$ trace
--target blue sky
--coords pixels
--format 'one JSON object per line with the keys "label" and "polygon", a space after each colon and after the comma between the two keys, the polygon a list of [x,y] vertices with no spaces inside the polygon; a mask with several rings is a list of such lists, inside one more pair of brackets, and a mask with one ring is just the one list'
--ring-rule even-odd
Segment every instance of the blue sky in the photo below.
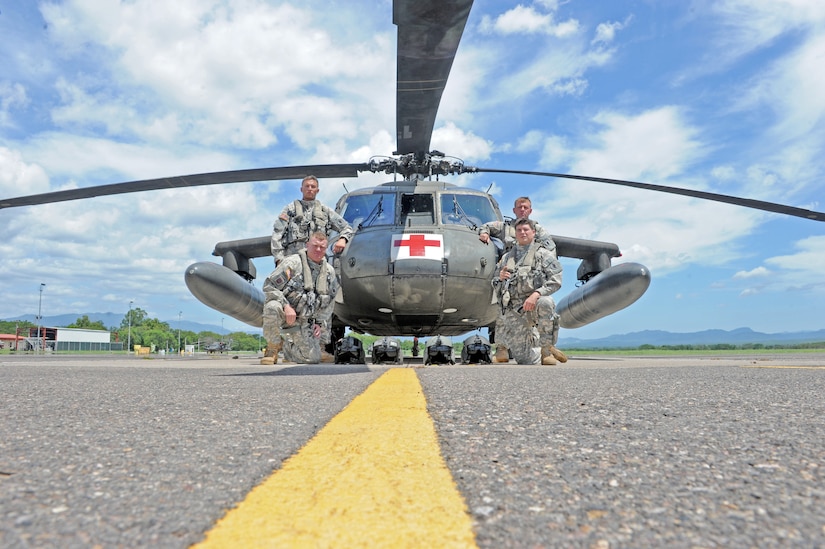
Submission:
{"label": "blue sky", "polygon": [[[394,151],[395,32],[389,2],[145,1],[71,0],[0,5],[0,196],[7,197],[130,180],[253,167],[365,161]],[[694,188],[822,210],[825,128],[825,4],[818,0],[572,1],[509,2],[475,1],[437,120],[432,147],[477,166],[575,173]],[[532,197],[535,217],[553,234],[616,242],[627,260],[647,264],[654,279],[638,303],[605,319],[562,335],[586,338],[650,329],[680,332],[747,327],[771,333],[825,328],[825,236],[822,223],[685,198],[599,184],[479,173],[453,182],[492,191],[507,215],[516,196]],[[210,258],[215,242],[267,235],[280,208],[298,195],[299,181],[284,181],[145,193],[0,211],[1,319],[37,313],[40,283],[44,283],[43,316],[76,312],[124,312],[131,302],[161,320],[183,319],[246,329],[245,325],[201,305],[187,290],[182,276],[187,265]],[[322,180],[320,198],[331,205],[343,191],[342,181]],[[382,183],[387,177],[369,174],[345,182],[349,189]],[[577,262],[568,260],[561,296],[574,287]],[[259,285],[272,264],[258,259]]]}

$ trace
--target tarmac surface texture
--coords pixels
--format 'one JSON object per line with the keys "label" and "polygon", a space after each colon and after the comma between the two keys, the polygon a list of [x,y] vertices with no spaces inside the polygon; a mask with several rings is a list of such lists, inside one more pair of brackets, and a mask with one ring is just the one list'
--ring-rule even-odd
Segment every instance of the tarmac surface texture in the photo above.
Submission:
{"label": "tarmac surface texture", "polygon": [[[824,354],[744,355],[738,356],[576,358],[560,366],[478,365],[412,366],[434,428],[440,453],[463,500],[478,547],[825,547],[825,358]],[[219,520],[280,469],[393,366],[358,365],[260,366],[256,358],[207,357],[59,356],[2,355],[0,367],[0,548],[40,547],[188,547],[205,539]],[[408,469],[388,453],[386,468],[403,479]],[[370,528],[371,513],[353,513],[349,524]],[[338,466],[350,458],[341,450],[327,458]],[[386,546],[417,546],[408,539],[396,539]],[[432,538],[430,548],[447,544]]]}

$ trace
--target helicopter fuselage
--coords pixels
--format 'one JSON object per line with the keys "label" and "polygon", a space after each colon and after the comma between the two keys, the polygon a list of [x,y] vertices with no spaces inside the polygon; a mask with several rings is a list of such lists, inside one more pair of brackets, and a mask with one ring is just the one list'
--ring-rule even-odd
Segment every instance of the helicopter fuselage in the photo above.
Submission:
{"label": "helicopter fuselage", "polygon": [[339,321],[355,330],[376,335],[458,335],[495,321],[497,311],[491,304],[492,288],[490,282],[497,259],[497,247],[479,242],[477,229],[483,222],[502,219],[496,202],[486,193],[445,183],[424,181],[406,181],[349,193],[341,198],[336,209],[357,227],[354,237],[336,263],[342,288],[335,306],[335,315]]}

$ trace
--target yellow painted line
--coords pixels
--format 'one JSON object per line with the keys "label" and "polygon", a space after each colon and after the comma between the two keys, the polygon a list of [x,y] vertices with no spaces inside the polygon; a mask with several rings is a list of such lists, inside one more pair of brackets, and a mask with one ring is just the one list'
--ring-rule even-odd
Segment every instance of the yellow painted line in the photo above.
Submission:
{"label": "yellow painted line", "polygon": [[414,369],[397,368],[388,370],[332,420],[311,440],[214,526],[197,548],[308,547],[477,547],[470,517],[465,504],[441,455],[434,426],[428,413],[421,386]]}

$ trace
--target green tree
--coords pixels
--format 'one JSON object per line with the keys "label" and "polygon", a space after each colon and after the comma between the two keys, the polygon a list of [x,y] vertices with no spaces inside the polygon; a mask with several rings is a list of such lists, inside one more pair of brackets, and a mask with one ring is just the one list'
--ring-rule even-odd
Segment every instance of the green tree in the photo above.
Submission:
{"label": "green tree", "polygon": [[124,329],[128,329],[129,325],[133,328],[137,326],[141,326],[145,321],[147,317],[146,311],[140,308],[134,308],[129,311],[124,317],[119,328]]}
{"label": "green tree", "polygon": [[14,321],[0,321],[0,333],[9,334],[14,334],[19,329],[23,333],[27,333],[29,327],[36,327],[36,324],[27,321],[18,320]]}
{"label": "green tree", "polygon": [[156,318],[151,319],[145,319],[141,325],[147,328],[147,329],[156,330],[171,331],[169,324],[165,322],[163,322]]}
{"label": "green tree", "polygon": [[84,316],[78,318],[74,323],[68,325],[67,328],[75,328],[84,329],[99,330],[106,331],[107,329],[102,321],[91,321],[87,315],[82,315]]}

